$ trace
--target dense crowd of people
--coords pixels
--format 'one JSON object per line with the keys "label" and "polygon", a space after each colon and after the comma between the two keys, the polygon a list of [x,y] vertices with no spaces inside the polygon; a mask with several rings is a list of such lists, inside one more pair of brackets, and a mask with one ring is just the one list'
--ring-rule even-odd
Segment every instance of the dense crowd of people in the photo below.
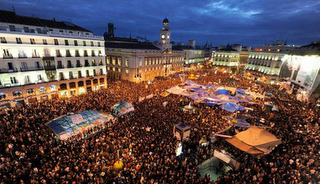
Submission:
{"label": "dense crowd of people", "polygon": [[[193,80],[201,84],[218,83],[222,85],[254,90],[261,92],[267,91],[275,95],[269,100],[279,107],[280,112],[265,113],[260,105],[249,105],[254,110],[246,112],[253,118],[264,118],[273,124],[268,130],[282,140],[282,144],[275,148],[270,154],[257,158],[247,154],[239,150],[226,142],[225,138],[220,138],[206,146],[199,145],[200,139],[210,140],[214,133],[227,129],[226,134],[235,135],[235,128],[223,117],[232,113],[216,107],[211,107],[201,103],[197,104],[187,97],[172,94],[165,97],[160,95],[164,90],[181,83],[181,78],[172,76],[166,79],[156,80],[152,84],[142,83],[138,84],[126,81],[109,83],[107,88],[75,97],[44,101],[0,111],[0,183],[159,183],[253,183],[320,183],[320,173],[319,122],[320,114],[319,109],[309,104],[297,101],[290,95],[283,91],[279,91],[277,86],[259,83],[258,87],[253,84],[257,83],[238,75],[232,77],[227,73],[214,72],[209,70],[191,72],[199,78]],[[92,110],[110,112],[112,105],[122,101],[128,101],[133,103],[135,110],[131,113],[118,118],[113,125],[94,134],[83,139],[70,139],[66,141],[59,140],[56,135],[44,124],[57,117],[86,110]],[[214,149],[227,150],[240,164],[240,169],[221,174],[217,181],[211,181],[208,176],[202,177],[199,172],[198,165],[207,159],[213,156]],[[183,154],[177,157],[175,151],[178,141],[173,134],[174,125],[181,122],[191,126],[191,133],[189,139],[183,142]],[[191,102],[198,110],[191,113],[184,112],[182,107]],[[114,164],[117,160],[118,154],[125,167],[120,171],[114,170]],[[155,97],[138,102],[140,98],[151,94]]]}

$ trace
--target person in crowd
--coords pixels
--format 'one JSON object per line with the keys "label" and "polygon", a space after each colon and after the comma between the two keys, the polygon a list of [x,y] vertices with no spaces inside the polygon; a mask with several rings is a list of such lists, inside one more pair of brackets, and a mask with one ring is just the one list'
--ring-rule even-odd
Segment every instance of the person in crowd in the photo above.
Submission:
{"label": "person in crowd", "polygon": [[[270,92],[275,96],[269,100],[280,108],[280,112],[275,112],[272,117],[262,110],[261,106],[243,103],[244,106],[252,108],[248,113],[252,118],[258,119],[263,118],[273,123],[269,131],[282,140],[282,144],[275,148],[271,153],[260,158],[256,158],[244,153],[226,142],[224,138],[219,138],[208,146],[200,146],[199,141],[203,138],[209,140],[215,132],[225,131],[225,134],[234,135],[236,130],[224,117],[233,114],[216,106],[211,107],[201,103],[196,103],[188,97],[172,94],[166,97],[159,96],[161,92],[173,86],[181,84],[180,77],[169,76],[166,80],[156,80],[146,88],[147,83],[134,83],[126,81],[109,83],[107,89],[102,89],[75,97],[44,101],[0,111],[0,183],[62,183],[66,184],[83,183],[155,183],[159,184],[172,183],[182,184],[201,183],[320,183],[320,154],[319,139],[320,131],[319,127],[320,115],[319,109],[309,104],[295,100],[294,96],[278,90],[278,86],[259,83],[260,87],[256,90],[262,93],[266,91]],[[119,119],[111,126],[107,128],[100,126],[62,141],[44,124],[57,117],[86,110],[94,110],[110,113],[112,105],[122,101],[128,101],[133,103],[135,110],[131,113]],[[197,166],[212,156],[215,149],[225,150],[236,158],[240,165],[239,170],[231,170],[226,173],[222,173],[216,181],[211,181],[209,175],[201,176]],[[255,89],[254,82],[239,75],[234,75],[235,80],[230,80],[230,74],[205,70],[191,72],[198,77],[195,82],[205,85],[212,83],[225,86],[232,86],[244,89]],[[191,133],[189,139],[183,141],[183,154],[177,157],[175,151],[178,141],[173,134],[174,125],[181,122],[191,125]],[[118,154],[125,167],[120,171],[116,171],[113,167]],[[197,109],[192,113],[183,111],[182,107],[192,102]],[[144,97],[153,93],[155,97],[138,102],[140,97]]]}

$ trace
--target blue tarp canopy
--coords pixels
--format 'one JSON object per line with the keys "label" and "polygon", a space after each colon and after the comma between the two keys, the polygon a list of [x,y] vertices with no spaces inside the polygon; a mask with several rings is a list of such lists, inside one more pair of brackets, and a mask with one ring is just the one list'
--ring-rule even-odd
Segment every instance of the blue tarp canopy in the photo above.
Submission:
{"label": "blue tarp canopy", "polygon": [[209,99],[205,99],[201,102],[203,102],[210,106],[215,106],[218,102],[217,101],[207,100]]}
{"label": "blue tarp canopy", "polygon": [[243,117],[239,116],[241,117],[237,117],[227,116],[227,118],[231,121],[237,120],[235,121],[238,122],[234,125],[237,127],[248,127],[246,128],[250,127],[250,124],[245,120],[248,118]]}
{"label": "blue tarp canopy", "polygon": [[239,102],[246,102],[247,104],[248,100],[241,99],[236,97],[230,96],[230,98],[235,100]]}
{"label": "blue tarp canopy", "polygon": [[243,89],[237,89],[236,92],[241,94],[245,94],[245,90]]}
{"label": "blue tarp canopy", "polygon": [[188,80],[184,83],[188,85],[200,87],[200,86],[204,87],[206,87],[202,85],[197,83],[190,80]]}
{"label": "blue tarp canopy", "polygon": [[103,118],[101,114],[95,111],[83,111],[76,114],[74,114],[67,116],[60,117],[48,123],[47,122],[47,126],[53,130],[60,138],[63,137],[64,134],[70,134],[65,136],[65,137],[69,137],[69,135],[81,131],[82,128],[86,128],[86,127],[94,125],[94,123],[98,120],[102,120]]}
{"label": "blue tarp canopy", "polygon": [[116,104],[112,107],[113,115],[117,116],[121,115],[120,116],[125,114],[134,110],[134,108],[132,104],[128,102],[121,102]]}
{"label": "blue tarp canopy", "polygon": [[214,94],[219,95],[220,94],[229,95],[230,93],[230,91],[225,89],[219,89],[215,91]]}
{"label": "blue tarp canopy", "polygon": [[245,110],[245,109],[244,107],[237,104],[231,103],[225,103],[221,105],[220,104],[220,108],[221,108],[230,112],[241,111],[241,110]]}

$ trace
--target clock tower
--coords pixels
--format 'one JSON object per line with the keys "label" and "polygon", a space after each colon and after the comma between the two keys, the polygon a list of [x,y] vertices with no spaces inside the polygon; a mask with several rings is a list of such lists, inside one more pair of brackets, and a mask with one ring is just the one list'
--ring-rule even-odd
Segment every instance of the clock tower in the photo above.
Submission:
{"label": "clock tower", "polygon": [[171,31],[170,30],[168,25],[169,23],[169,21],[166,17],[163,21],[163,26],[160,32],[160,41],[162,44],[162,48],[160,49],[164,52],[171,52],[172,48],[172,46],[170,42]]}

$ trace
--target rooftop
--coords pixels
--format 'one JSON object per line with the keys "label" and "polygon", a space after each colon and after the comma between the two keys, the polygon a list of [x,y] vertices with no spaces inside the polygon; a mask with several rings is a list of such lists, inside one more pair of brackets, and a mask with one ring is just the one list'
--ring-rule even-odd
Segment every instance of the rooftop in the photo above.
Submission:
{"label": "rooftop", "polygon": [[92,32],[88,30],[74,24],[70,22],[64,21],[59,21],[43,19],[38,18],[34,17],[31,17],[19,15],[18,16],[15,12],[3,10],[0,10],[0,22],[16,24],[26,25],[43,27],[52,28],[63,29],[80,31],[85,32]]}
{"label": "rooftop", "polygon": [[129,41],[106,41],[105,43],[105,47],[108,48],[114,48],[131,49],[143,49],[156,50],[160,50],[159,48],[155,46],[151,43],[147,42]]}

